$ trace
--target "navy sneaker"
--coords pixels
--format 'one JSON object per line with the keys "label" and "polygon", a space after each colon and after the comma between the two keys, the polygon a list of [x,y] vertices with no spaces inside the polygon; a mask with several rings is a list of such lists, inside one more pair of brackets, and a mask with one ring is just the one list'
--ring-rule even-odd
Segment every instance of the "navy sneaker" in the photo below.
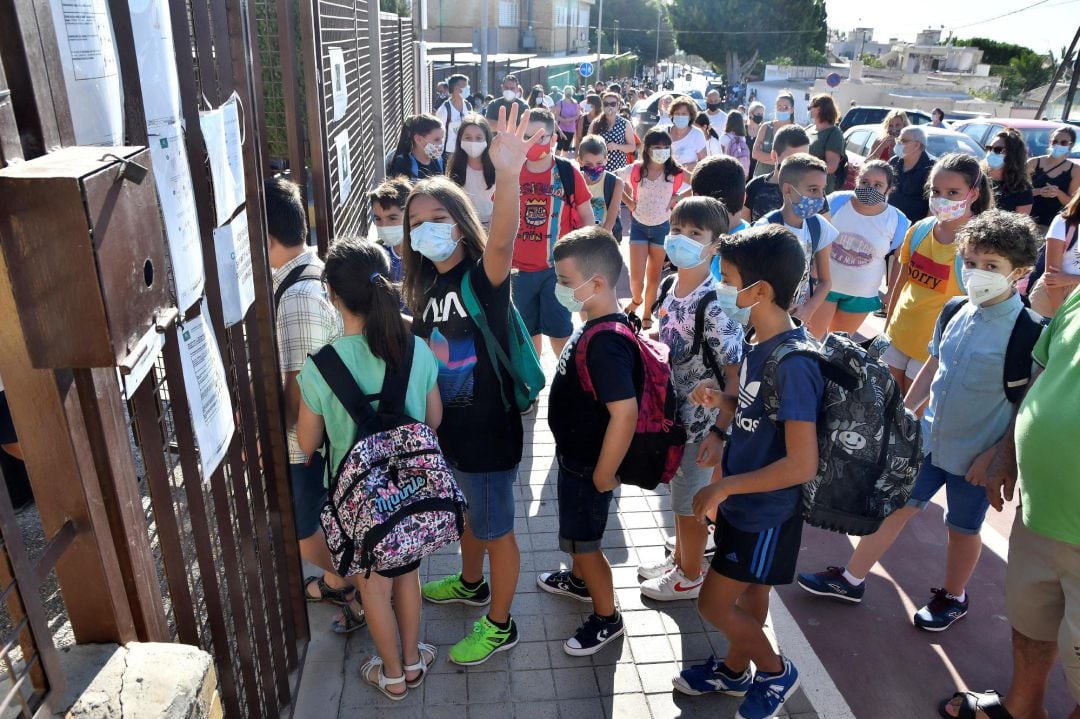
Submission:
{"label": "navy sneaker", "polygon": [[782,656],[783,670],[778,674],[769,674],[757,673],[736,715],[736,719],[770,719],[780,711],[784,703],[796,690],[799,684],[799,675],[793,664]]}
{"label": "navy sneaker", "polygon": [[608,621],[593,612],[578,629],[573,636],[564,642],[564,651],[571,656],[589,656],[596,653],[623,634],[626,628],[620,613],[616,612],[615,621]]}
{"label": "navy sneaker", "polygon": [[753,674],[749,667],[740,677],[734,678],[722,670],[723,660],[711,656],[704,664],[694,665],[682,670],[672,681],[675,689],[685,694],[694,696],[717,693],[733,696],[744,696],[750,688],[753,682]]}
{"label": "navy sneaker", "polygon": [[550,593],[570,597],[583,602],[591,602],[591,596],[583,581],[573,576],[570,570],[559,570],[559,571],[541,573],[537,578],[537,583],[540,588]]}
{"label": "navy sneaker", "polygon": [[857,586],[850,583],[843,576],[844,568],[829,566],[824,572],[812,573],[799,573],[797,581],[799,586],[808,592],[816,595],[829,597],[856,604],[861,602],[865,589],[865,582]]}
{"label": "navy sneaker", "polygon": [[938,632],[946,630],[954,623],[967,614],[969,606],[969,597],[965,596],[963,603],[942,588],[932,588],[933,597],[928,604],[914,614],[913,619],[914,626],[927,631]]}

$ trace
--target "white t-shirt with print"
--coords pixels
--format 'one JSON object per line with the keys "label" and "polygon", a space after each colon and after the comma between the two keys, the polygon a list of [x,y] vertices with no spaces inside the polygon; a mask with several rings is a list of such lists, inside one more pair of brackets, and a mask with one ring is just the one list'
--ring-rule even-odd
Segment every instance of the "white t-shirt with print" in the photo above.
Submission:
{"label": "white t-shirt with print", "polygon": [[[702,407],[688,401],[689,394],[701,380],[711,377],[711,371],[707,368],[701,350],[692,355],[695,314],[703,296],[718,286],[716,280],[710,275],[684,298],[678,298],[678,277],[659,310],[661,341],[669,347],[673,383],[678,396],[680,417],[686,429],[688,442],[700,442],[715,423],[719,410]],[[738,364],[741,360],[744,335],[742,327],[725,315],[715,300],[707,306],[704,318],[704,336],[722,370],[725,365]]]}
{"label": "white t-shirt with print", "polygon": [[[802,228],[796,228],[784,223],[785,227],[793,232],[803,246],[807,260],[802,283],[796,297],[793,307],[803,304],[810,297],[810,273],[814,263],[812,238],[809,228],[809,220],[804,220]],[[830,222],[821,216],[817,216],[816,220],[821,223],[821,232],[817,250],[819,252],[830,246],[838,237],[838,231]],[[761,226],[769,224],[768,214],[758,220],[754,225]]]}
{"label": "white t-shirt with print", "polygon": [[[637,190],[636,207],[632,214],[633,218],[643,225],[654,227],[668,222],[670,215],[669,207],[672,200],[674,189],[674,177],[666,179],[663,173],[656,179],[649,179],[642,169],[642,175]],[[626,184],[628,191],[630,187],[630,175],[636,165],[627,165],[616,173]],[[684,181],[681,189],[688,188],[688,184]]]}
{"label": "white t-shirt with print", "polygon": [[1067,248],[1070,241],[1074,243],[1072,248],[1065,250],[1062,261],[1062,270],[1065,274],[1074,275],[1080,275],[1080,242],[1076,236],[1080,229],[1074,230],[1073,237],[1067,239],[1068,227],[1063,216],[1059,214],[1053,220],[1048,229],[1046,237],[1050,239],[1056,239],[1065,242]]}
{"label": "white t-shirt with print", "polygon": [[838,232],[837,239],[830,246],[830,273],[833,292],[861,298],[876,298],[886,270],[886,256],[893,249],[899,219],[892,206],[886,205],[885,211],[873,216],[859,214],[854,208],[852,202],[847,202],[832,214],[831,222]]}
{"label": "white t-shirt with print", "polygon": [[689,133],[680,140],[673,140],[672,145],[672,156],[678,164],[684,166],[698,162],[698,153],[703,150],[707,150],[707,142],[704,134],[698,127],[691,127]]}

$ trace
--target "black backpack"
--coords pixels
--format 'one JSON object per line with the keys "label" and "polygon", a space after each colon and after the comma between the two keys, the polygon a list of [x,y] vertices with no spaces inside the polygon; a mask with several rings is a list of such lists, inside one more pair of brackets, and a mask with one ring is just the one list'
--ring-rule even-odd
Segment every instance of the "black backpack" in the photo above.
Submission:
{"label": "black backpack", "polygon": [[281,300],[287,290],[296,284],[302,281],[322,279],[322,270],[316,266],[310,263],[297,266],[290,271],[274,292],[274,301],[275,313],[277,313]]}
{"label": "black backpack", "polygon": [[[1017,317],[1008,341],[1004,363],[1003,384],[1005,394],[1010,403],[1017,404],[1022,398],[1031,378],[1032,353],[1044,327],[1049,321],[1025,306]],[[945,305],[937,321],[937,333],[941,338],[946,327],[968,300],[963,296],[950,299]]]}
{"label": "black backpack", "polygon": [[[700,300],[695,310],[694,333],[691,349],[691,355],[701,354],[706,367],[713,375],[719,384],[721,390],[725,389],[725,377],[721,366],[708,342],[703,341],[705,324],[705,316],[709,304],[717,299],[717,294],[715,290],[710,290]],[[675,283],[678,275],[672,274],[665,278],[660,284],[658,297],[651,309],[654,314],[658,312]]]}

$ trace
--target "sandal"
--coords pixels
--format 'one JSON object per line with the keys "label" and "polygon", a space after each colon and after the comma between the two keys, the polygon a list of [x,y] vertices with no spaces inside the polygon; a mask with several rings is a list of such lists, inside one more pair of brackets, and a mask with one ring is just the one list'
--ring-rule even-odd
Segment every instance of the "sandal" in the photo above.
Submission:
{"label": "sandal", "polygon": [[632,299],[628,304],[624,306],[623,311],[627,314],[636,314],[636,310],[643,304],[643,300],[636,300]]}
{"label": "sandal", "polygon": [[351,607],[351,604],[341,605],[342,619],[334,619],[331,626],[332,631],[337,634],[347,634],[366,626],[366,619],[362,607],[358,615]]}
{"label": "sandal", "polygon": [[[975,719],[978,711],[982,711],[990,719],[1014,719],[1002,703],[1003,697],[996,691],[990,690],[982,693],[968,691],[962,692],[957,692],[950,698],[941,702],[938,707],[939,715],[947,719]],[[958,714],[954,717],[946,712],[946,708],[955,698],[962,698],[962,702],[958,707]]]}
{"label": "sandal", "polygon": [[422,642],[418,644],[418,651],[420,658],[416,664],[406,665],[403,668],[405,672],[414,671],[420,671],[421,673],[415,680],[406,680],[407,687],[411,689],[419,687],[425,679],[428,667],[433,664],[437,656],[437,647]]}
{"label": "sandal", "polygon": [[396,701],[404,699],[409,693],[408,686],[402,693],[395,693],[388,691],[387,687],[402,684],[407,684],[404,674],[395,678],[387,678],[383,672],[383,660],[377,656],[373,656],[361,667],[361,675],[368,683],[377,688],[387,697]]}
{"label": "sandal", "polygon": [[[332,588],[325,583],[324,577],[310,576],[305,579],[304,588],[305,599],[309,602],[317,602],[326,601],[338,605],[348,605],[352,600],[355,593],[355,586],[346,586],[338,589]],[[316,583],[319,594],[318,596],[312,596],[309,590],[313,582]]]}

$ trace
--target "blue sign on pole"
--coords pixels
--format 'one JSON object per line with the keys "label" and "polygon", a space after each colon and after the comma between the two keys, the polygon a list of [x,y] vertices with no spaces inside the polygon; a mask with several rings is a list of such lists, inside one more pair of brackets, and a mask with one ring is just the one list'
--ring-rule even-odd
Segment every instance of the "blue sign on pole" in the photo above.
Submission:
{"label": "blue sign on pole", "polygon": [[594,65],[589,62],[583,62],[579,67],[579,72],[582,77],[590,77],[594,72]]}
{"label": "blue sign on pole", "polygon": [[827,76],[826,81],[827,85],[831,88],[835,88],[839,86],[842,80],[841,76],[837,73],[832,73]]}

